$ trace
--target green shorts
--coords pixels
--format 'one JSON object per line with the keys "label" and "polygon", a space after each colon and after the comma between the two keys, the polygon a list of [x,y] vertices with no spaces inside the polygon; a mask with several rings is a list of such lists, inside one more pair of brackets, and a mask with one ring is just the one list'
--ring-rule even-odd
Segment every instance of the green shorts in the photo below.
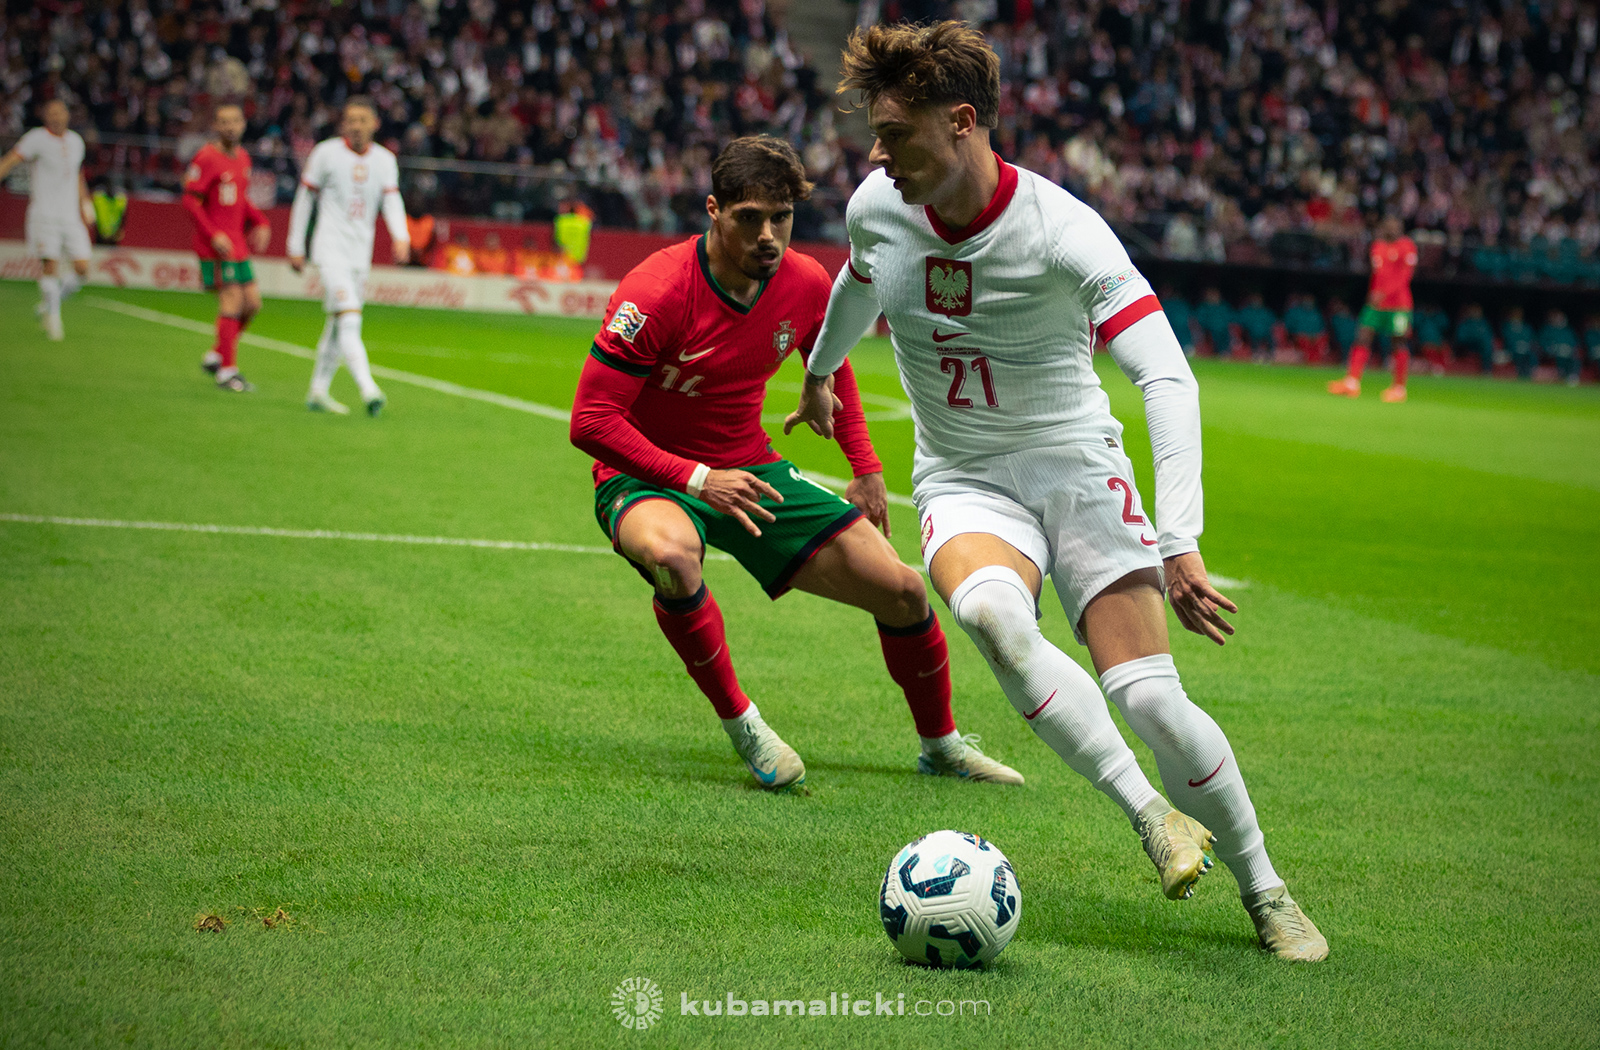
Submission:
{"label": "green shorts", "polygon": [[[703,543],[732,555],[759,583],[773,600],[787,591],[795,575],[824,545],[863,516],[858,509],[835,493],[803,477],[789,460],[742,468],[774,487],[783,497],[783,504],[762,501],[776,516],[776,522],[757,521],[763,535],[754,538],[739,521],[680,491],[657,486],[621,474],[596,487],[595,510],[598,523],[617,550],[616,533],[623,517],[637,504],[658,498],[676,503],[689,515]],[[653,587],[656,582],[643,567],[628,559]]]}
{"label": "green shorts", "polygon": [[213,291],[222,285],[230,284],[241,285],[254,282],[253,268],[249,260],[232,261],[202,259],[200,263],[203,287]]}
{"label": "green shorts", "polygon": [[1409,333],[1411,326],[1411,310],[1382,310],[1369,305],[1363,307],[1358,319],[1358,325],[1371,328],[1378,334],[1391,336],[1393,338],[1403,338]]}

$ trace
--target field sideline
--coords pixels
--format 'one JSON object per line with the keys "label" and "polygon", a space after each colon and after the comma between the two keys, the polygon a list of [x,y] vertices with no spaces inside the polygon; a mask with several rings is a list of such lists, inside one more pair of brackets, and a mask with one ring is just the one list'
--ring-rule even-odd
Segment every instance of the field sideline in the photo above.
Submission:
{"label": "field sideline", "polygon": [[[310,362],[246,345],[253,396],[219,394],[197,368],[205,337],[75,299],[65,305],[66,343],[48,344],[31,320],[32,286],[0,282],[0,733],[0,1046],[928,1046],[1595,1046],[1600,1034],[1586,1003],[1600,971],[1593,873],[1600,869],[1600,611],[1587,593],[1600,561],[1600,391],[1420,377],[1403,407],[1326,397],[1323,371],[1198,362],[1206,424],[1207,564],[1241,581],[1238,639],[1221,651],[1189,635],[1174,640],[1190,694],[1225,726],[1249,780],[1276,863],[1333,945],[1326,965],[1296,969],[1261,956],[1225,871],[1185,905],[1166,902],[1121,815],[1031,737],[964,636],[951,635],[959,723],[1030,779],[1012,791],[914,777],[915,737],[865,616],[798,594],[771,604],[735,564],[708,563],[744,685],[811,770],[808,799],[756,792],[652,620],[648,593],[595,527],[586,457],[569,447],[562,422],[493,399],[567,409],[595,323],[371,307],[365,329],[374,364],[492,395],[487,401],[382,379],[391,405],[379,420],[311,415],[302,406]],[[876,885],[891,854],[914,835],[949,825],[992,837],[1014,861],[1025,897],[1019,937],[987,973],[938,973],[901,965],[876,920]],[[982,1017],[693,1018],[680,1016],[680,998],[806,999],[904,994],[908,1001],[985,1001]],[[912,432],[886,343],[871,339],[854,354],[891,490],[908,493]],[[661,986],[665,1016],[647,1033],[622,1030],[609,1009],[613,987],[636,975]],[[1137,392],[1100,359],[1149,506],[1153,490]],[[321,330],[318,304],[271,301],[251,331],[305,347]],[[844,476],[843,456],[811,435],[778,436],[776,447],[809,471]],[[205,322],[206,297],[97,289],[92,294]],[[47,523],[51,517],[230,527],[216,533]],[[915,513],[894,507],[895,545],[917,564]],[[1053,599],[1045,600],[1045,633],[1083,660]],[[500,542],[498,547],[365,540],[328,534]],[[231,920],[221,935],[192,929],[201,912]]]}

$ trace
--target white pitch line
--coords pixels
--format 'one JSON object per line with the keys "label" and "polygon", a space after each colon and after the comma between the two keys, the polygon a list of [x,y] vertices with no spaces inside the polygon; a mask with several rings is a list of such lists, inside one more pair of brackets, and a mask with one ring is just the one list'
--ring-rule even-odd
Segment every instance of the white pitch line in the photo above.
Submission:
{"label": "white pitch line", "polygon": [[[373,364],[370,371],[380,378],[426,388],[441,393],[488,403],[563,422],[570,421],[570,413],[562,409],[494,392],[469,387],[423,375]],[[95,306],[147,321],[205,335],[214,334],[214,326],[183,317],[97,296],[85,296],[83,301]],[[240,337],[240,342],[308,360],[315,360],[315,349],[286,341],[245,332]]]}
{"label": "white pitch line", "polygon": [[[574,554],[607,555],[614,554],[610,547],[538,542],[356,532],[316,529],[288,529],[272,527],[122,520],[0,513],[0,522],[122,529],[256,536],[280,538],[337,540],[524,551],[542,551]],[[711,550],[706,556],[708,560],[732,560],[732,556]]]}
{"label": "white pitch line", "polygon": [[[476,400],[563,422],[570,422],[570,412],[559,408],[476,388],[472,388],[427,376],[380,366],[372,366],[373,375],[430,389],[440,393]],[[214,334],[214,326],[188,318],[97,296],[82,296],[83,302],[143,320],[205,335]],[[246,332],[239,337],[243,343],[314,361],[315,350],[282,340]],[[808,477],[825,486],[842,492],[847,486],[848,481],[833,476],[809,471],[801,471]],[[890,492],[887,499],[892,505],[915,506],[910,497]],[[891,403],[894,399],[873,397],[879,403]]]}

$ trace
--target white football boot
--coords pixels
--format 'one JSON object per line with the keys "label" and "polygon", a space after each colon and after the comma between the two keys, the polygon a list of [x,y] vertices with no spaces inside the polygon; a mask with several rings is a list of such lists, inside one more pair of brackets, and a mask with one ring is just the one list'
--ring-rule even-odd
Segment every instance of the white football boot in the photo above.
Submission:
{"label": "white football boot", "polygon": [[933,742],[925,742],[917,763],[918,772],[924,775],[957,777],[974,781],[1016,785],[1024,784],[1024,777],[1015,770],[983,754],[978,745],[982,738],[976,734],[952,736]]}
{"label": "white football boot", "polygon": [[777,735],[764,721],[752,704],[740,718],[724,720],[723,725],[736,751],[760,786],[773,791],[802,788],[805,777],[805,768],[798,754]]}
{"label": "white football boot", "polygon": [[314,394],[307,397],[306,406],[312,412],[326,412],[341,415],[349,415],[349,408],[326,394]]}

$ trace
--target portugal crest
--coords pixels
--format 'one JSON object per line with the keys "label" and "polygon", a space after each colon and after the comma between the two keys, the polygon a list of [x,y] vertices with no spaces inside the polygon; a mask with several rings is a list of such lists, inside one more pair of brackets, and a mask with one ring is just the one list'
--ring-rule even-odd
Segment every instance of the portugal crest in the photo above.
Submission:
{"label": "portugal crest", "polygon": [[781,321],[773,336],[772,344],[780,362],[785,359],[794,350],[796,333],[788,319]]}
{"label": "portugal crest", "polygon": [[925,280],[926,306],[929,311],[951,317],[967,316],[971,313],[973,292],[972,263],[929,256],[925,260],[926,276]]}

